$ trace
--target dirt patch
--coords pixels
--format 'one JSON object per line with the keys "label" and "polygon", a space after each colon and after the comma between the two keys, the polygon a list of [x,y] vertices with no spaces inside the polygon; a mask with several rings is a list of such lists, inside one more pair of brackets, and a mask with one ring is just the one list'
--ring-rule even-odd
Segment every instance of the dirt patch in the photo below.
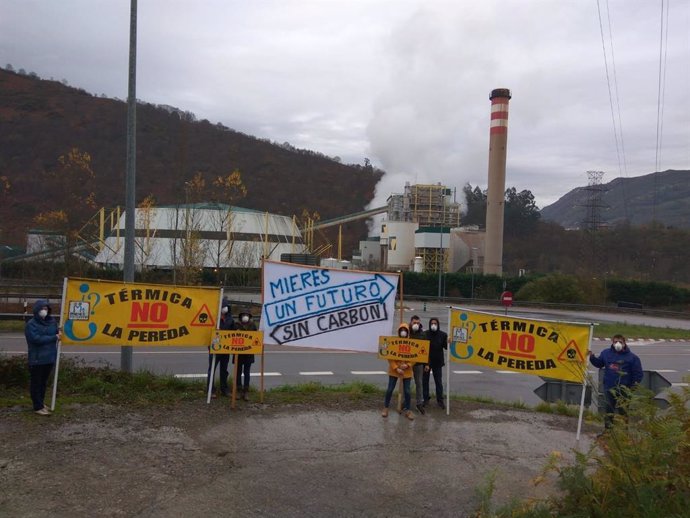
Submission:
{"label": "dirt patch", "polygon": [[[385,420],[379,415],[379,397],[354,401],[344,397],[310,404],[279,405],[244,403],[231,412],[227,400],[189,402],[170,407],[129,408],[118,406],[72,405],[45,419],[23,409],[0,410],[0,435],[4,441],[0,457],[0,516],[188,516],[192,515],[293,516],[418,516],[424,512],[440,516],[466,516],[479,505],[475,489],[495,469],[497,501],[543,495],[552,488],[531,484],[552,450],[559,450],[567,456],[575,444],[576,419],[500,408],[472,403],[454,402],[450,416],[434,407],[411,423],[394,412]],[[591,437],[585,434],[579,443],[582,450],[588,447]]]}

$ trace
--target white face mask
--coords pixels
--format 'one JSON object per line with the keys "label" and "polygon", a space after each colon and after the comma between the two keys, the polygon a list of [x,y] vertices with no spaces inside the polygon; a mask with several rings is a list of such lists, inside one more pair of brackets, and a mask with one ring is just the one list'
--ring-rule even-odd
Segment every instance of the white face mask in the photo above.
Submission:
{"label": "white face mask", "polygon": [[437,331],[438,329],[438,325],[434,324],[433,323],[430,327],[431,331]]}
{"label": "white face mask", "polygon": [[48,310],[46,309],[43,309],[39,310],[38,314],[41,318],[45,319],[48,314]]}
{"label": "white face mask", "polygon": [[613,345],[616,352],[620,352],[623,350],[624,346],[622,342],[618,341],[615,341]]}
{"label": "white face mask", "polygon": [[250,319],[251,318],[247,315],[243,315],[241,318],[241,322],[244,323],[248,323]]}
{"label": "white face mask", "polygon": [[419,331],[420,327],[419,324],[413,324],[412,326],[412,330],[416,332]]}
{"label": "white face mask", "polygon": [[221,312],[224,315],[228,313],[228,307],[226,306],[224,307],[222,307]]}
{"label": "white face mask", "polygon": [[400,331],[399,334],[400,337],[405,338],[406,338],[408,334],[407,331]]}

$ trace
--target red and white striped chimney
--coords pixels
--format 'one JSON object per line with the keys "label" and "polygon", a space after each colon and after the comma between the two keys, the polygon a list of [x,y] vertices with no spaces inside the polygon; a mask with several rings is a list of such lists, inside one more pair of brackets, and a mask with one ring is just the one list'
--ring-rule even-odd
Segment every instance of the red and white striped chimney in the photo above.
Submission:
{"label": "red and white striped chimney", "polygon": [[511,98],[510,89],[494,89],[490,94],[491,108],[487,198],[486,217],[486,230],[483,274],[491,274],[502,275],[502,261],[504,217],[506,159],[509,102]]}

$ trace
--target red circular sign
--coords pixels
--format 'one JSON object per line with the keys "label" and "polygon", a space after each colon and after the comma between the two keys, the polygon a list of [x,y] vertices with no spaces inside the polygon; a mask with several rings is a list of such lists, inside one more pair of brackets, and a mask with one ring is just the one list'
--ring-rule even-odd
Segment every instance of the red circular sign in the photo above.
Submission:
{"label": "red circular sign", "polygon": [[513,300],[513,296],[512,292],[508,291],[504,291],[501,295],[501,302],[504,306],[508,307],[512,306]]}

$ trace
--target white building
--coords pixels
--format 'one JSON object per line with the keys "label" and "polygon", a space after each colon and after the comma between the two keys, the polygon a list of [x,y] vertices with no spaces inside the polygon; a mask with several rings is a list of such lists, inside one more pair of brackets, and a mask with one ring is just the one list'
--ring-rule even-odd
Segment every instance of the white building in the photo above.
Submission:
{"label": "white building", "polygon": [[[135,224],[135,263],[137,267],[171,268],[176,265],[193,264],[198,267],[217,268],[256,268],[261,266],[261,258],[279,261],[282,253],[306,253],[302,237],[292,218],[223,204],[209,203],[199,203],[136,209]],[[98,264],[123,266],[124,258],[124,241],[125,215],[123,212],[117,224],[111,229],[95,259]]]}

